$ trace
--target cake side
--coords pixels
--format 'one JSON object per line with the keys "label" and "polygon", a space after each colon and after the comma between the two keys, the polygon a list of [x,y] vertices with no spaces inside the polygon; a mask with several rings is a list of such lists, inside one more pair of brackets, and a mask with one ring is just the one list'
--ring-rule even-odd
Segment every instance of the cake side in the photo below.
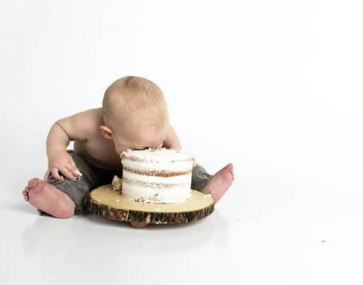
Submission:
{"label": "cake side", "polygon": [[192,156],[183,152],[174,150],[158,149],[160,150],[131,151],[121,154],[121,162],[123,166],[122,191],[122,195],[128,199],[148,203],[176,203],[184,201],[190,198],[191,192],[192,169],[194,165],[194,161]]}

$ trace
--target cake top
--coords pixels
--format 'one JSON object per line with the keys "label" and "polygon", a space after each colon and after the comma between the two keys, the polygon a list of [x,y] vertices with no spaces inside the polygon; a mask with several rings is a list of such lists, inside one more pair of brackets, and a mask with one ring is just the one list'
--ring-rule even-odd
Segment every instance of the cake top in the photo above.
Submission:
{"label": "cake top", "polygon": [[154,149],[149,148],[145,150],[128,150],[121,153],[120,158],[122,159],[124,158],[137,161],[141,161],[162,162],[172,162],[183,161],[194,160],[193,155],[187,152],[181,150],[167,149],[166,148]]}

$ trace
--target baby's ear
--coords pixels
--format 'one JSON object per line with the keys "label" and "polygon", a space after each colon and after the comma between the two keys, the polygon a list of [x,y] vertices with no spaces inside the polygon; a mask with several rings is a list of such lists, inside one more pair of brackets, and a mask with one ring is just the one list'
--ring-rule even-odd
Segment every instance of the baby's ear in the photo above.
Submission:
{"label": "baby's ear", "polygon": [[113,138],[113,134],[111,129],[106,126],[102,126],[104,125],[100,126],[100,130],[103,136],[107,139],[111,139]]}

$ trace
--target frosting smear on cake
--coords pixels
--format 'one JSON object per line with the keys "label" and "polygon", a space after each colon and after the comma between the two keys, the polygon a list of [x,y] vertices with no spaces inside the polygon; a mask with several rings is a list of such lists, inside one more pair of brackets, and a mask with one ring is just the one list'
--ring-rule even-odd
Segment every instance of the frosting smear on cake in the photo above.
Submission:
{"label": "frosting smear on cake", "polygon": [[122,187],[121,195],[130,200],[148,203],[176,203],[184,201],[190,198],[191,194],[191,189],[192,169],[195,164],[192,154],[183,151],[163,148],[159,149],[149,149],[145,150],[128,150],[121,153],[120,157],[123,168]]}

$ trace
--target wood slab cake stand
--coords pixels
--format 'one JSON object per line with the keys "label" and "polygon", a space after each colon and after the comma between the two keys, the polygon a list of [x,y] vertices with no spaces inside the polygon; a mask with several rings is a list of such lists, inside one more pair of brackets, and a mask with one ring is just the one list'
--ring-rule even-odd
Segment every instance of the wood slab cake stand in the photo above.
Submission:
{"label": "wood slab cake stand", "polygon": [[138,202],[129,200],[123,197],[118,190],[114,190],[112,184],[107,184],[94,189],[89,193],[88,198],[87,208],[91,213],[96,214],[105,218],[125,222],[129,222],[132,227],[139,228],[143,228],[151,224],[176,224],[187,223],[202,219],[210,215],[214,210],[214,198],[209,194],[205,194],[195,190],[191,190],[192,192],[191,198],[183,202],[171,204],[154,204]]}

